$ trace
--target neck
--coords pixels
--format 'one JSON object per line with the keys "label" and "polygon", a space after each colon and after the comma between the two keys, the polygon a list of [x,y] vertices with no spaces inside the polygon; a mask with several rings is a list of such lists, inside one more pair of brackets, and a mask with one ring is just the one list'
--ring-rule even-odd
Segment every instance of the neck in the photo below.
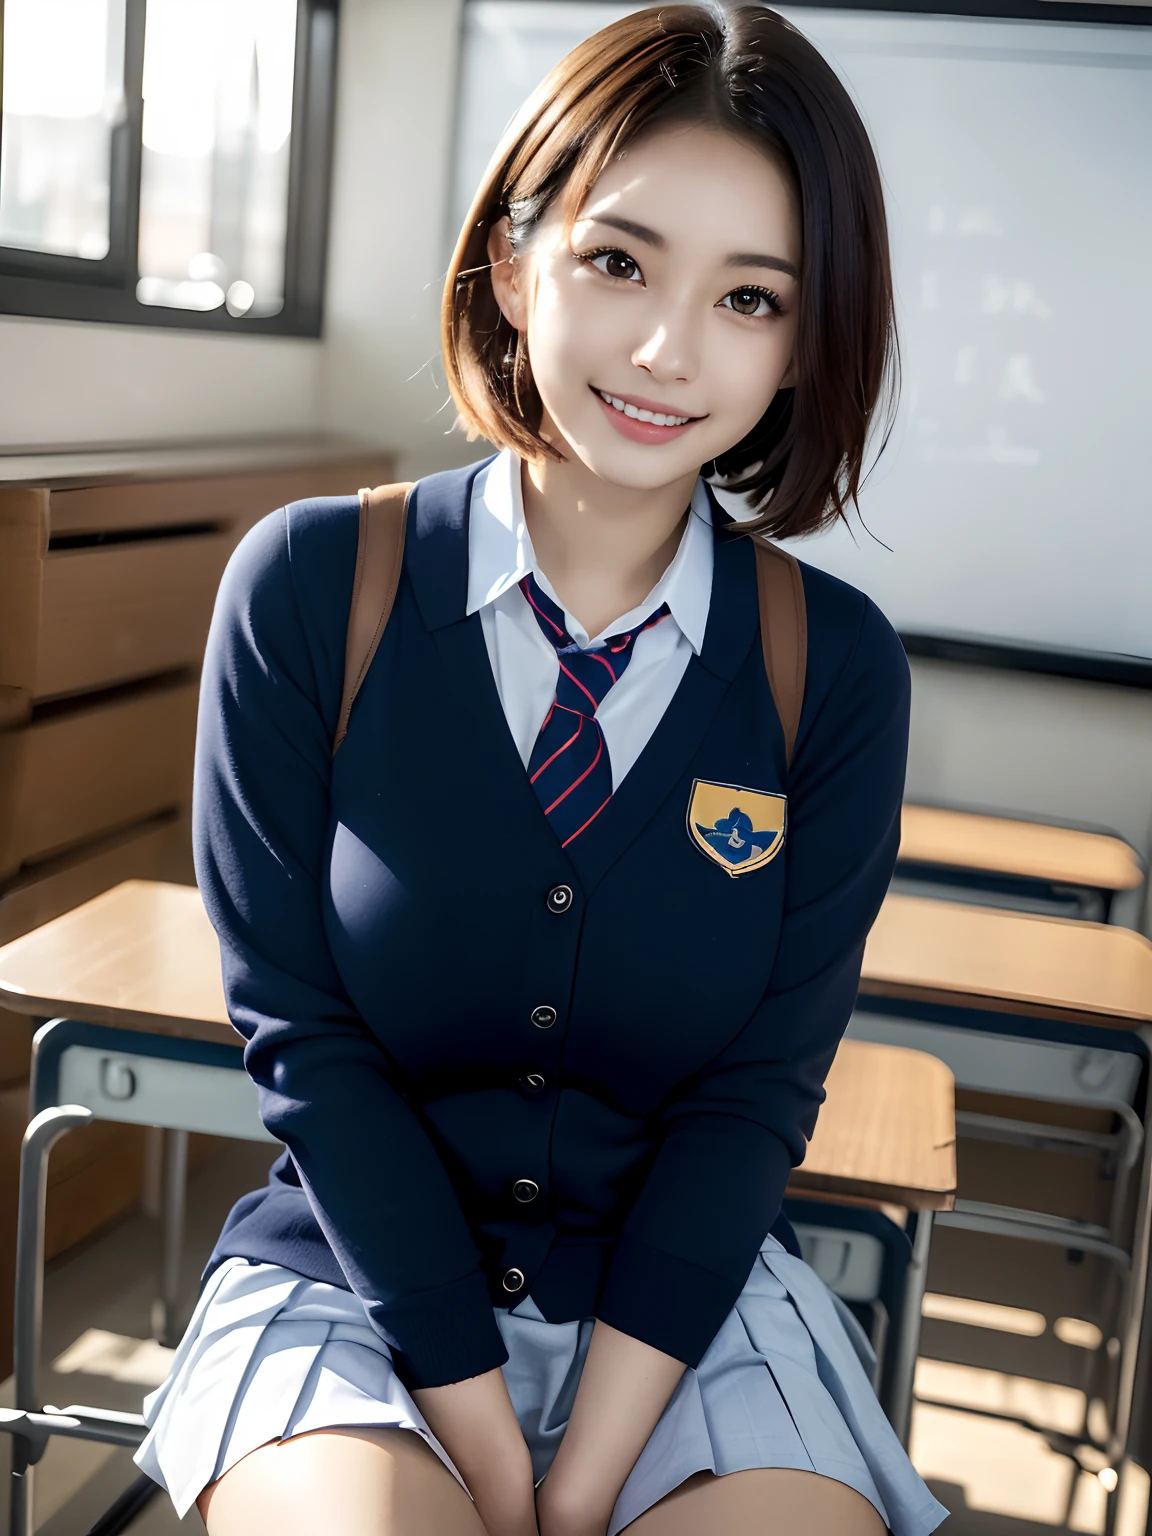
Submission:
{"label": "neck", "polygon": [[590,636],[596,636],[645,599],[673,559],[685,527],[696,473],[659,488],[639,490],[611,484],[594,475],[569,449],[568,461],[560,465],[549,461],[521,464],[521,483],[525,519],[538,563],[565,609],[581,623]]}

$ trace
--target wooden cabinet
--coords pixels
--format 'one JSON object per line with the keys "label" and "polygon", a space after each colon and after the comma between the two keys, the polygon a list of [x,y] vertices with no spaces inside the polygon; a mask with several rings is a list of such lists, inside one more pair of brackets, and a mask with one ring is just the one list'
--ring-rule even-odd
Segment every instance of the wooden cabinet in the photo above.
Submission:
{"label": "wooden cabinet", "polygon": [[231,529],[210,528],[181,536],[140,539],[101,546],[50,549],[42,570],[40,637],[32,699],[41,700],[106,687],[137,678],[198,665],[204,649],[217,586],[236,539]]}
{"label": "wooden cabinet", "polygon": [[[0,458],[0,943],[7,942],[125,879],[136,877],[192,882],[190,807],[199,669],[220,575],[238,540],[262,516],[296,498],[347,494],[394,478],[392,460],[382,451],[332,440],[271,445]],[[53,1158],[49,1218],[55,1250],[83,1239],[140,1198],[143,1140],[116,1127],[95,1128],[65,1140]],[[31,1030],[28,1020],[0,1009],[0,1230],[15,1194],[16,1152]],[[0,1271],[0,1312],[7,1276]]]}

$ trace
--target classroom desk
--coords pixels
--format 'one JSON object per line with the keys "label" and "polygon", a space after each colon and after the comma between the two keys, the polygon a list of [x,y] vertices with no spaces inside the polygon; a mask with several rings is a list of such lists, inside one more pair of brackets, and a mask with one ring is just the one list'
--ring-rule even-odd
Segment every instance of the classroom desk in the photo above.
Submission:
{"label": "classroom desk", "polygon": [[942,881],[1035,897],[1044,894],[1067,905],[1071,893],[1079,893],[1080,916],[1108,916],[1114,897],[1141,886],[1145,872],[1134,848],[1117,836],[964,811],[904,803],[897,876],[928,882]]}
{"label": "classroom desk", "polygon": [[[1059,1021],[1138,1034],[1148,1058],[1152,1058],[1152,943],[1140,934],[1119,927],[891,893],[885,900],[866,945],[859,992],[874,1008],[876,999],[906,1000],[948,1010],[977,1010],[1010,1018]],[[1117,1462],[1127,1453],[1142,1316],[1147,1288],[1152,1210],[1152,1118],[1145,1103],[1142,1123],[1125,1107],[1143,1147],[1139,1155],[1139,1183],[1131,1241],[1123,1251],[1126,1297],[1117,1383],[1117,1408],[1108,1454]],[[987,1231],[1007,1229],[990,1205],[979,1210],[962,1199],[945,1221]],[[1041,1224],[1029,1215],[1017,1235],[1037,1237]],[[933,1023],[904,1038],[920,1040],[931,1036]],[[1061,1230],[1055,1218],[1047,1241],[1061,1242]],[[1079,1246],[1069,1220],[1064,1247]],[[939,1026],[949,1014],[930,1014]]]}
{"label": "classroom desk", "polygon": [[[98,1026],[186,1043],[186,1051],[241,1043],[229,1023],[221,984],[218,943],[195,887],[135,880],[125,882],[0,948],[0,1001],[19,1013],[77,1022],[53,1029]],[[794,1194],[895,1203],[915,1213],[913,1246],[886,1408],[906,1440],[933,1212],[952,1209],[956,1181],[953,1082],[949,1068],[928,1053],[845,1040],[828,1076],[826,1101],[804,1163],[788,1186]],[[134,1433],[127,1425],[108,1429],[95,1410],[77,1410],[76,1428],[56,1430],[40,1411],[34,1366],[38,1354],[40,1265],[22,1257],[17,1282],[17,1409],[27,1445],[36,1434],[74,1433],[94,1438]],[[161,1316],[172,1317],[183,1189],[175,1184],[167,1191],[172,1211],[164,1243]],[[57,1131],[49,1124],[29,1131],[21,1202],[34,1206],[32,1161],[43,1161]],[[12,1496],[14,1527],[22,1536],[31,1529],[30,1467],[25,1456]],[[58,1116],[60,1125],[79,1122],[64,1109],[45,1109],[38,1121]],[[31,1236],[22,1246],[21,1255],[39,1252]],[[168,1162],[182,1180],[183,1159]],[[96,1053],[109,1049],[92,1034]],[[186,1131],[166,1131],[167,1139],[186,1136]]]}
{"label": "classroom desk", "polygon": [[[0,1001],[12,1010],[45,1018],[59,1016],[120,1028],[239,1045],[239,1038],[229,1023],[220,976],[218,942],[196,888],[162,882],[126,881],[0,949]],[[954,1133],[951,1074],[933,1056],[845,1040],[829,1074],[826,1099],[808,1155],[792,1181],[796,1193],[820,1192],[889,1201],[913,1210],[949,1210],[955,1187]]]}
{"label": "classroom desk", "polygon": [[866,944],[860,987],[861,993],[1133,1030],[1152,1021],[1152,942],[1129,929],[892,893],[886,899]]}

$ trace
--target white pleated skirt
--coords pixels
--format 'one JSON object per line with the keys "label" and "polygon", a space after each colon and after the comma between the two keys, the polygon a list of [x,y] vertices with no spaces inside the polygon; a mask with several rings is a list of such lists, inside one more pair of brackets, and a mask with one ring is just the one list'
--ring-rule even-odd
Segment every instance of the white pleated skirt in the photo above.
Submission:
{"label": "white pleated skirt", "polygon": [[[756,1468],[790,1468],[820,1473],[848,1485],[870,1500],[894,1536],[927,1536],[948,1514],[920,1479],[881,1409],[870,1384],[871,1350],[855,1319],[808,1265],[768,1237],[738,1300],[696,1369],[687,1369],[619,1495],[606,1536],[614,1536],[686,1479],[701,1470],[721,1474]],[[398,1427],[420,1434],[460,1482],[459,1474],[394,1371],[389,1346],[371,1326],[356,1295],[274,1265],[230,1258],[211,1274],[164,1384],[144,1401],[149,1432],[134,1458],[139,1467],[167,1490],[181,1518],[204,1488],[259,1445],[318,1429],[353,1425]],[[564,1432],[594,1323],[548,1323],[529,1297],[511,1309],[494,1311],[510,1357],[503,1370],[538,1482],[546,1473]]]}

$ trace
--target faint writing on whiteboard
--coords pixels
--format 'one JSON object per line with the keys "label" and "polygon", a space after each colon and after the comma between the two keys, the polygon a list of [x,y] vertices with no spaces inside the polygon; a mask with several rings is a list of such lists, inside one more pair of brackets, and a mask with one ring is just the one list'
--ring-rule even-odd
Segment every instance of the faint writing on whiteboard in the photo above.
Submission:
{"label": "faint writing on whiteboard", "polygon": [[[1043,403],[1047,397],[1035,377],[1032,361],[1028,354],[1019,353],[1008,355],[1002,370],[997,396],[1003,400],[1023,400],[1037,404]],[[979,381],[979,349],[973,345],[965,345],[958,349],[952,375],[954,385],[966,387]]]}
{"label": "faint writing on whiteboard", "polygon": [[1051,307],[1036,293],[1031,283],[1023,280],[1006,280],[995,274],[988,274],[982,279],[980,311],[986,314],[998,314],[1010,312],[1017,314],[1029,314],[1042,319],[1050,319],[1053,314]]}
{"label": "faint writing on whiteboard", "polygon": [[999,390],[999,397],[1004,400],[1023,399],[1033,403],[1043,403],[1046,396],[1034,377],[1031,360],[1027,354],[1013,354],[1007,358]]}

